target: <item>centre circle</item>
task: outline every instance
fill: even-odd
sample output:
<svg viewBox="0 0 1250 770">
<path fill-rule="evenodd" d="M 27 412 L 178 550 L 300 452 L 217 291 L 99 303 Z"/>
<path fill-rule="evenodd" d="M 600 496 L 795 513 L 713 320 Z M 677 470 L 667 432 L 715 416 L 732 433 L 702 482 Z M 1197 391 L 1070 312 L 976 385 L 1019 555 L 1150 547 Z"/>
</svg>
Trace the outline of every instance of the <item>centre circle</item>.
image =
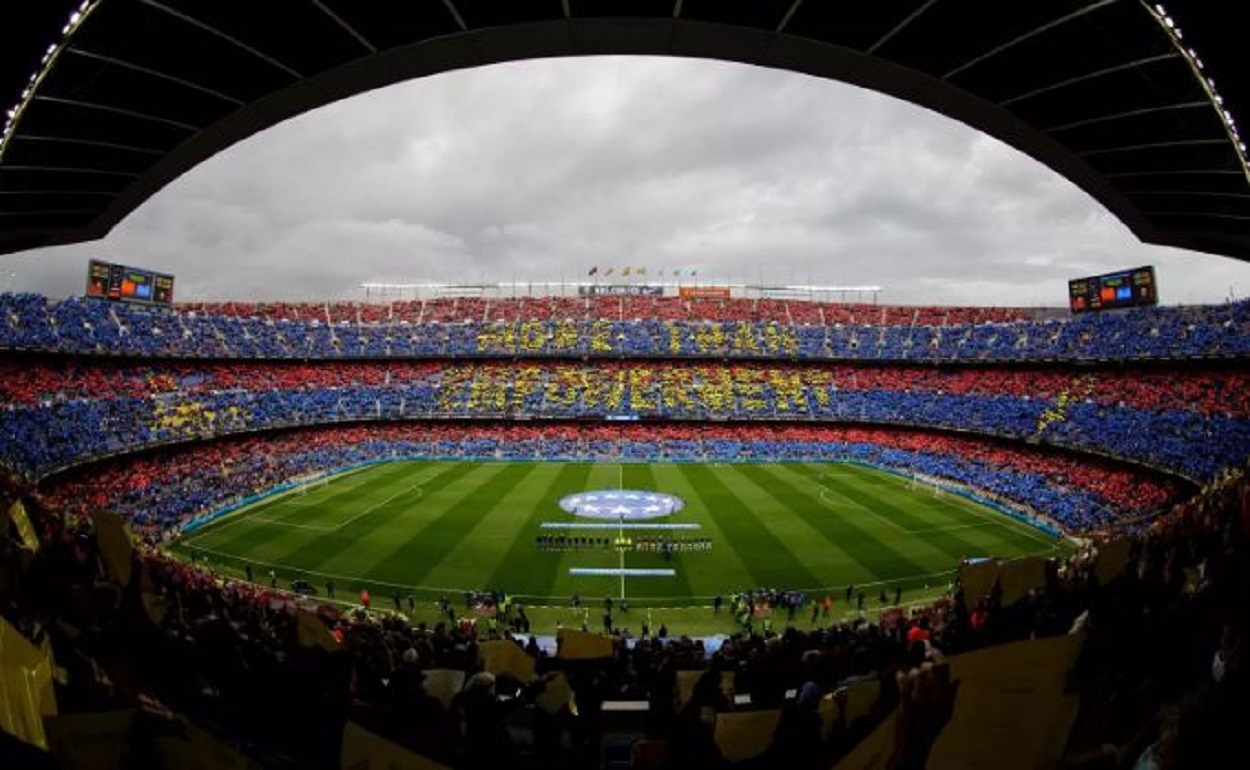
<svg viewBox="0 0 1250 770">
<path fill-rule="evenodd" d="M 582 492 L 563 497 L 558 502 L 559 507 L 565 511 L 580 517 L 613 520 L 643 520 L 669 516 L 684 508 L 684 500 L 675 496 L 651 491 L 629 490 L 606 490 Z"/>
</svg>

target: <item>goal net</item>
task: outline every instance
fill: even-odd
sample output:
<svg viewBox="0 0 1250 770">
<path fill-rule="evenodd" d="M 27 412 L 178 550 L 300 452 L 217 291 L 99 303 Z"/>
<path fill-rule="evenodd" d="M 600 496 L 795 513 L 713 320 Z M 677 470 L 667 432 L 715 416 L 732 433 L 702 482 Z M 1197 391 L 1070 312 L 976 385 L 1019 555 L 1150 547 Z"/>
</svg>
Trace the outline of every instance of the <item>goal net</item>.
<svg viewBox="0 0 1250 770">
<path fill-rule="evenodd" d="M 323 488 L 328 485 L 328 479 L 322 475 L 318 477 L 300 479 L 297 484 L 297 493 L 300 495 L 305 495 Z"/>
</svg>

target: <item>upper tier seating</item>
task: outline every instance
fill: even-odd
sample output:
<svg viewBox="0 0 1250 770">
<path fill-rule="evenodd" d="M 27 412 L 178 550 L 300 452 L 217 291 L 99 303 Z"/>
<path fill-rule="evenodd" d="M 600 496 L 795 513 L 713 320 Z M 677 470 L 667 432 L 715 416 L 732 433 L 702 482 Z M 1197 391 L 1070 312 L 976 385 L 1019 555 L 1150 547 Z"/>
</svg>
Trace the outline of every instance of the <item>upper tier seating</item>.
<svg viewBox="0 0 1250 770">
<path fill-rule="evenodd" d="M 197 303 L 170 310 L 84 299 L 53 302 L 33 294 L 0 294 L 0 349 L 204 358 L 365 358 L 559 356 L 727 357 L 789 359 L 951 362 L 1081 361 L 1234 357 L 1250 354 L 1250 301 L 1214 306 L 1155 308 L 1061 318 L 1039 312 L 985 308 L 898 307 L 771 300 L 689 300 L 672 297 L 519 298 L 507 299 L 464 298 L 380 304 Z"/>
</svg>

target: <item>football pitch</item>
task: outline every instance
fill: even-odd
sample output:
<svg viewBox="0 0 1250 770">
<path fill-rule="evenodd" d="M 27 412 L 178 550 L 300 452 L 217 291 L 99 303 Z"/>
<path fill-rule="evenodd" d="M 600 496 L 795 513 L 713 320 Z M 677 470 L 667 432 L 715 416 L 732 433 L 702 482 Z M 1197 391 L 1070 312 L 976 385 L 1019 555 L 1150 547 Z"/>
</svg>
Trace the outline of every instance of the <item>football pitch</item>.
<svg viewBox="0 0 1250 770">
<path fill-rule="evenodd" d="M 720 464 L 434 461 L 395 461 L 346 472 L 320 484 L 273 495 L 180 538 L 171 548 L 237 575 L 250 563 L 256 582 L 268 582 L 271 569 L 282 588 L 297 578 L 307 580 L 323 598 L 332 580 L 337 598 L 354 600 L 361 588 L 369 588 L 377 607 L 389 608 L 395 597 L 415 596 L 423 606 L 442 595 L 458 604 L 468 590 L 502 590 L 529 606 L 567 607 L 574 593 L 594 605 L 608 595 L 640 607 L 705 607 L 717 596 L 758 587 L 841 593 L 851 583 L 863 589 L 875 608 L 880 590 L 914 599 L 947 588 L 961 557 L 1048 555 L 1063 547 L 1056 539 L 967 498 L 876 469 L 841 463 Z M 634 547 L 644 538 L 700 539 L 711 545 L 700 550 L 641 552 Z M 595 538 L 594 547 L 539 548 L 539 536 Z M 657 515 L 637 503 L 655 500 L 654 492 L 679 498 L 680 511 Z M 558 502 L 575 493 L 591 493 L 593 514 L 567 512 Z M 629 539 L 631 547 L 617 548 L 619 538 Z"/>
</svg>

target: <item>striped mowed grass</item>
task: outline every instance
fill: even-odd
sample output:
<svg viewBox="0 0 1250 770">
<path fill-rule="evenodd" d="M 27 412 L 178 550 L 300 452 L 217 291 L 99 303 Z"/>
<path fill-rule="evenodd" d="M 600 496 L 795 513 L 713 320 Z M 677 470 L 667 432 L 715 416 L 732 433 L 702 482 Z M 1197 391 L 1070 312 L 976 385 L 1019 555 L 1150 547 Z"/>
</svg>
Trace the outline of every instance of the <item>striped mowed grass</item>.
<svg viewBox="0 0 1250 770">
<path fill-rule="evenodd" d="M 342 599 L 364 588 L 381 597 L 414 594 L 421 602 L 442 595 L 457 601 L 464 591 L 498 589 L 532 605 L 567 604 L 573 594 L 593 600 L 624 595 L 639 606 L 672 607 L 710 604 L 713 596 L 759 587 L 840 592 L 853 583 L 875 598 L 879 590 L 912 592 L 947 585 L 961 557 L 1014 557 L 1057 552 L 1057 540 L 972 500 L 877 469 L 842 463 L 706 464 L 596 462 L 393 461 L 334 476 L 327 483 L 266 498 L 177 540 L 171 549 L 239 575 L 249 563 L 256 581 L 268 580 L 270 569 L 284 588 L 294 578 L 306 579 L 324 595 L 328 581 L 334 583 Z M 666 555 L 608 548 L 544 551 L 535 544 L 544 523 L 588 522 L 558 508 L 557 500 L 571 493 L 602 490 L 656 491 L 681 497 L 685 508 L 660 522 L 698 524 L 699 530 L 660 531 L 604 529 L 563 534 L 610 538 L 664 535 L 710 538 L 711 550 Z M 673 576 L 624 577 L 570 575 L 571 568 L 672 569 Z"/>
</svg>

